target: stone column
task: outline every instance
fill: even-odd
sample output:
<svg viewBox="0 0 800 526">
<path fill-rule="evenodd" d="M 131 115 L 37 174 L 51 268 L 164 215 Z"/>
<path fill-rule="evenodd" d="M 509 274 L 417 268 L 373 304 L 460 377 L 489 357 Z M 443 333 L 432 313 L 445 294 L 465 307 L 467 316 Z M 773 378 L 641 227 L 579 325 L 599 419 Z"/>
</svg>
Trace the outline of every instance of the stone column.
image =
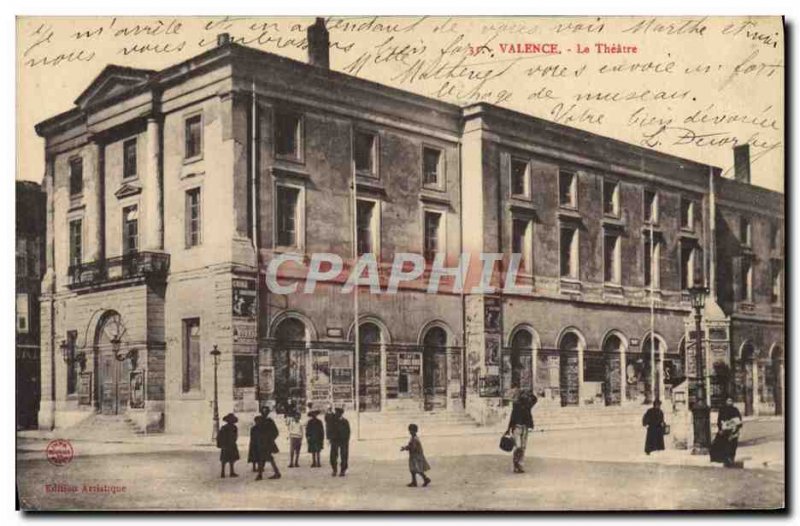
<svg viewBox="0 0 800 526">
<path fill-rule="evenodd" d="M 387 351 L 385 343 L 382 342 L 380 350 L 380 401 L 381 412 L 386 410 L 386 355 Z"/>
<path fill-rule="evenodd" d="M 40 308 L 40 409 L 38 415 L 38 429 L 53 429 L 55 422 L 55 379 L 54 375 L 55 367 L 55 353 L 53 333 L 54 313 L 53 297 L 56 283 L 54 231 L 54 199 L 55 195 L 54 172 L 54 160 L 51 156 L 47 156 L 45 164 L 45 171 L 44 183 L 46 194 L 46 271 L 41 285 Z"/>
<path fill-rule="evenodd" d="M 146 251 L 159 251 L 163 249 L 163 208 L 161 162 L 161 122 L 156 116 L 150 116 L 147 121 L 146 137 L 147 141 L 145 170 L 143 176 L 143 212 L 140 216 L 144 219 L 142 248 Z"/>
<path fill-rule="evenodd" d="M 584 357 L 585 345 L 581 344 L 578 349 L 578 406 L 582 406 L 584 403 L 583 399 L 584 391 Z"/>
<path fill-rule="evenodd" d="M 626 403 L 627 399 L 626 389 L 627 385 L 626 368 L 626 347 L 624 343 L 620 347 L 620 405 L 624 405 Z"/>
</svg>

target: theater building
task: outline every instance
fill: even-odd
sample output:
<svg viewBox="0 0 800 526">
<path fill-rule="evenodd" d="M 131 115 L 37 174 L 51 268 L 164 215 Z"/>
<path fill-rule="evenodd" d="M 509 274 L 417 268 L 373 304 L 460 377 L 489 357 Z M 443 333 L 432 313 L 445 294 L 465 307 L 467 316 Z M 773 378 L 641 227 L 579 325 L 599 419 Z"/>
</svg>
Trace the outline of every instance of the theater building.
<svg viewBox="0 0 800 526">
<path fill-rule="evenodd" d="M 532 388 L 549 407 L 639 406 L 654 396 L 664 396 L 685 377 L 685 338 L 691 311 L 686 290 L 722 260 L 716 275 L 719 317 L 727 326 L 728 384 L 754 412 L 779 411 L 783 371 L 782 244 L 762 246 L 761 230 L 776 227 L 775 240 L 783 234 L 783 196 L 721 177 L 717 169 L 482 103 L 464 108 L 329 70 L 326 29 L 320 20 L 309 28 L 309 63 L 303 63 L 236 44 L 221 34 L 217 47 L 160 72 L 108 65 L 67 111 L 36 126 L 46 143 L 47 273 L 42 285 L 42 403 L 39 426 L 67 426 L 95 413 L 120 414 L 144 430 L 206 434 L 211 419 L 216 371 L 220 411 L 249 413 L 266 404 L 283 411 L 293 406 L 340 404 L 369 413 L 460 411 L 486 423 L 518 388 Z M 317 284 L 314 293 L 303 293 L 302 273 L 282 265 L 277 282 L 300 285 L 296 293 L 277 293 L 267 286 L 267 269 L 276 256 L 291 254 L 308 264 L 317 252 L 340 255 L 348 271 L 355 253 L 374 255 L 384 289 L 395 253 L 420 253 L 428 264 L 454 266 L 463 253 L 522 253 L 521 278 L 532 290 L 515 293 L 476 293 L 447 286 L 432 294 L 418 283 L 403 283 L 396 294 L 373 294 L 364 286 L 358 295 L 358 325 L 353 294 L 343 294 L 341 275 Z M 735 243 L 743 216 L 753 228 L 750 247 Z M 709 221 L 711 200 L 718 209 L 717 250 L 712 248 Z M 505 262 L 499 264 L 493 280 L 502 281 Z M 216 367 L 210 352 L 216 347 L 221 353 Z M 741 291 L 745 268 L 750 289 Z"/>
</svg>

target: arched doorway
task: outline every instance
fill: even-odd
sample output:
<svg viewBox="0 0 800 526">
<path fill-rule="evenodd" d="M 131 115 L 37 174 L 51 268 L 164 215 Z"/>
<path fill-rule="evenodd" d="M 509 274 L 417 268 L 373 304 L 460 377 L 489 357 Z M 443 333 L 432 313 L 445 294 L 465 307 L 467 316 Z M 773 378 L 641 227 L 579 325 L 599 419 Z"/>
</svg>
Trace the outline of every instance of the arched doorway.
<svg viewBox="0 0 800 526">
<path fill-rule="evenodd" d="M 360 412 L 381 411 L 381 358 L 383 342 L 381 330 L 375 323 L 369 322 L 360 323 L 359 330 L 359 408 Z"/>
<path fill-rule="evenodd" d="M 603 395 L 604 401 L 606 406 L 617 405 L 621 405 L 623 393 L 622 376 L 622 357 L 624 356 L 625 346 L 620 336 L 616 334 L 610 334 L 605 339 L 602 349 L 603 363 L 604 367 L 603 390 Z"/>
<path fill-rule="evenodd" d="M 580 393 L 581 373 L 580 364 L 582 351 L 584 346 L 582 340 L 575 331 L 567 331 L 562 335 L 558 346 L 560 354 L 560 369 L 559 373 L 560 379 L 561 401 L 561 406 L 572 406 L 579 405 L 580 401 Z"/>
<path fill-rule="evenodd" d="M 533 336 L 531 332 L 526 329 L 522 328 L 516 331 L 512 337 L 510 344 L 510 354 L 509 359 L 510 363 L 508 379 L 508 388 L 516 390 L 530 390 L 533 386 Z"/>
<path fill-rule="evenodd" d="M 130 373 L 132 369 L 132 364 L 130 359 L 117 360 L 117 353 L 125 345 L 126 331 L 120 314 L 115 311 L 108 311 L 100 318 L 95 335 L 95 352 L 97 357 L 96 372 L 99 405 L 101 414 L 121 414 L 127 410 L 130 397 Z"/>
<path fill-rule="evenodd" d="M 447 358 L 447 333 L 442 327 L 434 326 L 428 329 L 423 338 L 423 402 L 424 410 L 428 411 L 445 408 L 447 393 L 447 370 L 446 366 Z"/>
<path fill-rule="evenodd" d="M 755 394 L 758 390 L 758 368 L 756 362 L 756 352 L 754 346 L 749 342 L 745 342 L 740 349 L 741 365 L 744 370 L 744 396 L 745 416 L 751 416 L 755 414 Z"/>
<path fill-rule="evenodd" d="M 296 318 L 289 317 L 281 321 L 275 329 L 275 346 L 272 352 L 272 363 L 274 370 L 274 396 L 276 412 L 283 414 L 302 408 L 305 404 L 306 391 L 305 380 L 305 371 L 307 336 L 306 326 L 302 321 Z"/>
</svg>

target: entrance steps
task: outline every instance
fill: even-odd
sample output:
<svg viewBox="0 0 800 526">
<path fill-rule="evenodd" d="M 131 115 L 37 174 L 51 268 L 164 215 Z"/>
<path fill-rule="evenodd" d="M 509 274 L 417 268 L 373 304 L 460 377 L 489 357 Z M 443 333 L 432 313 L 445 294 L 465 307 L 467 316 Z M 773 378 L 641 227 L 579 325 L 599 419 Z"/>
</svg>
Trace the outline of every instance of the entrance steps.
<svg viewBox="0 0 800 526">
<path fill-rule="evenodd" d="M 477 422 L 462 410 L 438 411 L 400 410 L 398 411 L 374 412 L 361 412 L 360 417 L 360 433 L 362 438 L 367 439 L 392 438 L 408 438 L 408 424 L 415 423 L 420 429 L 420 436 L 447 436 L 466 435 L 480 432 L 481 428 Z M 348 417 L 351 425 L 351 434 L 355 437 L 357 423 L 355 415 L 351 413 Z"/>
<path fill-rule="evenodd" d="M 132 420 L 126 415 L 114 415 L 94 414 L 68 430 L 70 439 L 79 440 L 111 442 L 119 441 L 123 442 L 144 434 Z"/>
</svg>

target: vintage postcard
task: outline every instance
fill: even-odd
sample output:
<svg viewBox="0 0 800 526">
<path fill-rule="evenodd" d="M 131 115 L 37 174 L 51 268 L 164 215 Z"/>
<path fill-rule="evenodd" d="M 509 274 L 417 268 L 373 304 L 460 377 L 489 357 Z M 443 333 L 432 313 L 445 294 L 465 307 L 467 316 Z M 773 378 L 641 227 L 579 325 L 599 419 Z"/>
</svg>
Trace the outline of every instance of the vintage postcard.
<svg viewBox="0 0 800 526">
<path fill-rule="evenodd" d="M 18 17 L 17 22 L 16 324 L 16 484 L 22 510 L 157 510 L 396 511 L 779 510 L 785 508 L 785 371 L 784 22 L 780 17 L 321 17 Z"/>
</svg>

